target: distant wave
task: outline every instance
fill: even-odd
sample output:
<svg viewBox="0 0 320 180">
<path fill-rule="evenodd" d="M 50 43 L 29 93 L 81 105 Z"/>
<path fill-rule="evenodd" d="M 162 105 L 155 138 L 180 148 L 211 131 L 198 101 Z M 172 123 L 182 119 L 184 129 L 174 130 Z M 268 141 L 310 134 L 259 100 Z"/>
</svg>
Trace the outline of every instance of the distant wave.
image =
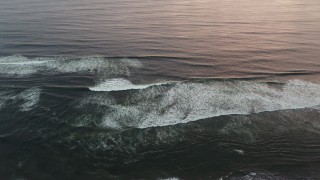
<svg viewBox="0 0 320 180">
<path fill-rule="evenodd" d="M 0 65 L 24 65 L 35 64 L 40 64 L 49 62 L 47 61 L 26 61 L 24 62 L 4 62 L 0 63 Z"/>
<path fill-rule="evenodd" d="M 194 82 L 186 82 L 176 83 L 170 87 L 154 86 L 138 91 L 133 91 L 127 94 L 126 101 L 121 103 L 116 101 L 114 97 L 107 93 L 95 92 L 91 94 L 81 101 L 80 106 L 86 108 L 85 104 L 90 104 L 96 106 L 109 107 L 105 110 L 101 125 L 105 127 L 117 128 L 128 127 L 146 128 L 151 127 L 172 125 L 180 123 L 184 123 L 217 116 L 236 114 L 247 114 L 270 111 L 289 109 L 296 109 L 320 105 L 320 84 L 297 80 L 292 80 L 284 84 L 271 83 L 273 84 L 248 81 L 216 81 Z M 123 85 L 116 87 L 112 87 L 112 89 L 124 89 Z M 100 107 L 98 111 L 104 111 Z M 108 90 L 112 90 L 110 85 Z M 126 90 L 129 87 L 125 86 Z"/>
<path fill-rule="evenodd" d="M 149 84 L 143 84 L 137 85 L 133 84 L 129 81 L 125 79 L 119 78 L 115 79 L 113 79 L 107 80 L 101 83 L 96 86 L 88 88 L 92 91 L 107 91 L 105 92 L 116 91 L 132 90 L 139 89 L 145 89 L 149 87 L 154 86 L 162 85 L 172 83 L 170 82 L 164 82 Z"/>
<path fill-rule="evenodd" d="M 102 78 L 106 76 L 118 74 L 123 75 L 130 75 L 130 68 L 138 68 L 142 66 L 141 62 L 135 59 L 119 58 L 119 59 L 99 57 L 89 57 L 73 58 L 51 57 L 46 58 L 46 57 L 29 58 L 18 55 L 12 56 L 0 57 L 0 74 L 15 75 L 20 75 L 31 74 L 44 71 L 49 72 L 66 73 L 87 72 L 96 74 L 98 78 Z"/>
</svg>

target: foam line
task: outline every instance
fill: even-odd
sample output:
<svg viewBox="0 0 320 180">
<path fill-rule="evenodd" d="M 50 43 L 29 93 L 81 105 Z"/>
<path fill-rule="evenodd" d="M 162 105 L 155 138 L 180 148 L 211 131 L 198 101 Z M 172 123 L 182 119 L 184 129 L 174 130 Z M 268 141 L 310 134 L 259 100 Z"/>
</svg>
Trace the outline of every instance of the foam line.
<svg viewBox="0 0 320 180">
<path fill-rule="evenodd" d="M 137 85 L 133 84 L 129 81 L 125 79 L 119 78 L 117 79 L 111 79 L 103 82 L 94 87 L 90 87 L 88 88 L 92 91 L 107 91 L 105 92 L 118 91 L 130 90 L 141 89 L 145 89 L 152 86 L 162 85 L 170 83 L 170 82 L 157 83 L 149 84 L 145 84 Z"/>
<path fill-rule="evenodd" d="M 26 61 L 24 62 L 12 62 L 0 63 L 0 65 L 22 65 L 37 64 L 41 64 L 49 62 L 47 61 Z"/>
<path fill-rule="evenodd" d="M 139 68 L 143 65 L 138 60 L 125 58 L 119 59 L 112 59 L 100 57 L 91 57 L 73 58 L 75 59 L 67 58 L 44 58 L 40 57 L 36 58 L 29 58 L 22 56 L 8 56 L 4 57 L 0 57 L 0 74 L 15 75 L 22 75 L 31 74 L 44 71 L 49 72 L 60 73 L 75 73 L 86 72 L 93 73 L 97 75 L 98 79 L 104 79 L 111 75 L 123 75 L 130 76 L 130 68 Z"/>
</svg>

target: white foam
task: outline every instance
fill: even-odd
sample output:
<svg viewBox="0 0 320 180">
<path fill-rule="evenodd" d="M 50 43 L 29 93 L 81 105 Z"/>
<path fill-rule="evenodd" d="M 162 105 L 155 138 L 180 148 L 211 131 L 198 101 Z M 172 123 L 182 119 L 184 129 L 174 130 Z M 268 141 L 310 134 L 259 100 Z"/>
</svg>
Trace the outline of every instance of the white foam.
<svg viewBox="0 0 320 180">
<path fill-rule="evenodd" d="M 111 124 L 117 123 L 118 125 L 142 128 L 171 125 L 180 123 L 184 123 L 217 116 L 235 114 L 246 114 L 287 109 L 295 109 L 315 106 L 320 105 L 320 85 L 303 81 L 293 80 L 282 86 L 273 86 L 265 83 L 237 81 L 239 82 L 218 82 L 196 83 L 178 83 L 168 90 L 161 90 L 161 86 L 155 86 L 129 95 L 128 100 L 125 106 L 113 102 L 110 106 L 114 108 L 112 113 L 105 114 L 103 126 L 111 123 L 107 121 L 116 121 Z M 116 90 L 113 86 L 107 90 Z"/>
<path fill-rule="evenodd" d="M 24 62 L 14 62 L 0 63 L 0 65 L 22 65 L 37 64 L 41 64 L 49 62 L 47 61 L 26 61 Z"/>
<path fill-rule="evenodd" d="M 104 116 L 102 125 L 105 127 L 117 129 L 121 129 L 123 127 L 131 127 L 135 126 L 139 119 L 136 118 L 140 117 L 142 115 L 140 110 L 134 107 L 129 107 L 117 105 L 116 105 L 112 107 L 112 112 L 105 116 Z M 133 118 L 134 118 L 136 119 L 132 119 Z"/>
<path fill-rule="evenodd" d="M 14 103 L 20 103 L 19 105 L 20 111 L 28 111 L 32 109 L 35 105 L 37 105 L 40 99 L 41 88 L 35 87 L 33 88 L 27 89 L 19 93 L 7 92 L 0 93 L 0 108 L 3 108 L 9 100 L 14 101 Z"/>
<path fill-rule="evenodd" d="M 235 152 L 241 155 L 245 154 L 244 153 L 244 151 L 239 149 L 234 149 Z"/>
<path fill-rule="evenodd" d="M 13 55 L 15 56 L 10 56 L 0 57 L 0 63 L 6 63 L 15 62 L 19 62 L 28 61 L 28 58 L 27 58 L 23 56 L 17 55 Z"/>
<path fill-rule="evenodd" d="M 133 84 L 129 81 L 125 79 L 119 78 L 117 79 L 111 79 L 103 82 L 98 85 L 93 87 L 89 87 L 90 90 L 93 91 L 107 91 L 105 92 L 116 91 L 132 90 L 137 89 L 145 89 L 149 87 L 154 86 L 161 85 L 169 83 L 170 82 L 159 83 L 147 84 L 143 84 L 137 85 Z"/>
<path fill-rule="evenodd" d="M 24 91 L 18 95 L 18 98 L 20 98 L 24 100 L 24 103 L 20 105 L 21 110 L 24 111 L 28 111 L 32 109 L 38 103 L 40 99 L 40 95 L 41 91 L 40 88 L 32 88 Z"/>
<path fill-rule="evenodd" d="M 111 74 L 116 75 L 120 74 L 123 75 L 130 75 L 130 71 L 129 68 L 137 68 L 142 66 L 141 62 L 134 59 L 110 59 L 99 57 L 85 57 L 77 59 L 63 58 L 58 57 L 56 58 L 40 58 L 42 57 L 34 58 L 29 58 L 22 56 L 8 56 L 4 57 L 0 57 L 0 74 L 15 74 L 20 75 L 31 74 L 43 71 L 59 72 L 66 73 L 73 72 L 71 73 L 82 72 L 86 72 L 95 73 L 102 78 Z"/>
<path fill-rule="evenodd" d="M 31 59 L 21 56 L 9 56 L 5 57 L 0 57 L 0 74 L 10 74 L 8 75 L 15 74 L 22 75 L 35 73 L 39 71 L 41 69 L 45 69 L 45 64 L 52 60 L 53 59 L 45 58 L 37 58 Z"/>
<path fill-rule="evenodd" d="M 175 177 L 172 177 L 168 178 L 159 178 L 159 180 L 180 180 L 180 178 Z"/>
</svg>

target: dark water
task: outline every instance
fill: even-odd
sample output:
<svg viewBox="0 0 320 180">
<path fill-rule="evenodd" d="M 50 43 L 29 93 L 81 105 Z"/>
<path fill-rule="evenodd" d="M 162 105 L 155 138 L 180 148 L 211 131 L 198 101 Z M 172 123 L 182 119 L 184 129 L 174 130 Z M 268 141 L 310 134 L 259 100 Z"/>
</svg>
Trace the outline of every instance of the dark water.
<svg viewBox="0 0 320 180">
<path fill-rule="evenodd" d="M 1 0 L 0 5 L 0 179 L 178 179 L 320 179 L 320 53 L 320 0 L 273 0 L 269 1 L 255 0 L 224 1 L 212 0 L 185 1 L 125 0 L 113 1 L 105 0 L 51 1 L 47 0 L 11 1 Z"/>
</svg>

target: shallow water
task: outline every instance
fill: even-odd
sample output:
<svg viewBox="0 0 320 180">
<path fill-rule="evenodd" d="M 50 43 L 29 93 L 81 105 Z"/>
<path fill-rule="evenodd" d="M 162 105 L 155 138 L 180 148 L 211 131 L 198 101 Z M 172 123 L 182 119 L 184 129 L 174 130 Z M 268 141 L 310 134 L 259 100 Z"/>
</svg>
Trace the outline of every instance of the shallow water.
<svg viewBox="0 0 320 180">
<path fill-rule="evenodd" d="M 295 178 L 316 179 L 320 177 L 318 170 L 320 166 L 320 115 L 320 1 L 276 0 L 268 1 L 240 0 L 210 1 L 206 0 L 190 1 L 119 0 L 65 1 L 32 0 L 28 1 L 0 1 L 0 179 L 197 179 L 291 179 Z"/>
</svg>

